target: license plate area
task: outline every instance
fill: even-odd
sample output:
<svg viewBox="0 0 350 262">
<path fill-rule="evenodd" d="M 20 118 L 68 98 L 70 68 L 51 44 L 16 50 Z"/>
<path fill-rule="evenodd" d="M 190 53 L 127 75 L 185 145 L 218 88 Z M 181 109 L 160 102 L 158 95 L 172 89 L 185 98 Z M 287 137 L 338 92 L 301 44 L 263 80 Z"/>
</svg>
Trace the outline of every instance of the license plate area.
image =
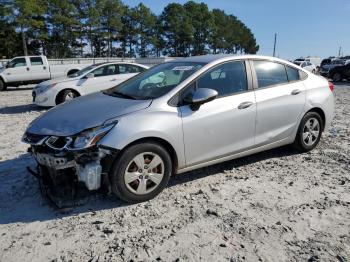
<svg viewBox="0 0 350 262">
<path fill-rule="evenodd" d="M 37 153 L 36 152 L 35 157 L 36 159 L 39 164 L 52 168 L 56 169 L 56 170 L 69 168 L 74 167 L 75 167 L 75 161 L 73 160 L 68 160 L 67 158 L 63 157 L 55 157 L 47 154 Z"/>
</svg>

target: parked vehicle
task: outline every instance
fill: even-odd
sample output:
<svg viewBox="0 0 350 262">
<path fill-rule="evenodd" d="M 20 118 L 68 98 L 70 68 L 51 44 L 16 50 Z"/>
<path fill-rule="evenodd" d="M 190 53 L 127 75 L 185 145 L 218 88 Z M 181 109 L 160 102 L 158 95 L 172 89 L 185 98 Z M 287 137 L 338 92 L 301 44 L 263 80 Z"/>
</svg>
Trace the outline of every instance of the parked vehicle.
<svg viewBox="0 0 350 262">
<path fill-rule="evenodd" d="M 75 64 L 65 65 L 49 65 L 47 58 L 44 56 L 22 56 L 20 57 L 16 57 L 9 61 L 4 68 L 0 69 L 0 91 L 6 90 L 8 86 L 17 86 L 27 84 L 33 84 L 42 82 L 42 81 L 72 74 L 80 70 L 84 65 Z"/>
<path fill-rule="evenodd" d="M 294 61 L 305 62 L 303 61 L 309 62 L 315 65 L 316 69 L 318 70 L 318 69 L 321 65 L 322 59 L 318 57 L 310 56 L 308 56 L 304 58 L 299 58 Z"/>
<path fill-rule="evenodd" d="M 320 67 L 321 67 L 325 65 L 330 64 L 334 58 L 335 57 L 331 57 L 329 58 L 323 59 L 321 62 Z"/>
<path fill-rule="evenodd" d="M 339 82 L 343 80 L 343 79 L 347 79 L 350 80 L 350 63 L 345 64 L 347 65 L 338 66 L 331 69 L 330 69 L 329 73 L 329 77 L 335 82 Z"/>
<path fill-rule="evenodd" d="M 301 152 L 309 151 L 316 147 L 323 131 L 328 129 L 332 120 L 334 108 L 333 85 L 325 79 L 286 61 L 270 57 L 247 55 L 208 55 L 180 59 L 158 65 L 108 90 L 75 99 L 46 112 L 30 124 L 23 137 L 23 141 L 31 145 L 30 149 L 38 164 L 38 173 L 32 171 L 39 179 L 43 188 L 51 198 L 57 199 L 66 196 L 69 188 L 76 188 L 76 181 L 80 181 L 90 190 L 97 190 L 103 185 L 110 189 L 123 200 L 130 202 L 146 201 L 158 195 L 166 186 L 171 175 L 188 171 L 288 144 L 292 144 Z"/>
<path fill-rule="evenodd" d="M 342 66 L 348 64 L 350 61 L 350 60 L 339 59 L 335 59 L 331 61 L 332 62 L 321 67 L 320 72 L 321 75 L 325 77 L 329 77 L 329 71 L 333 68 L 337 67 L 338 66 Z"/>
<path fill-rule="evenodd" d="M 91 65 L 69 76 L 46 81 L 39 84 L 34 88 L 32 94 L 34 103 L 40 106 L 54 106 L 80 96 L 107 89 L 112 87 L 132 77 L 141 72 L 145 71 L 148 67 L 143 65 L 131 63 L 118 62 L 116 63 L 103 63 Z"/>
<path fill-rule="evenodd" d="M 306 61 L 294 61 L 293 63 L 315 74 L 317 71 L 317 69 L 315 65 L 310 62 Z"/>
</svg>

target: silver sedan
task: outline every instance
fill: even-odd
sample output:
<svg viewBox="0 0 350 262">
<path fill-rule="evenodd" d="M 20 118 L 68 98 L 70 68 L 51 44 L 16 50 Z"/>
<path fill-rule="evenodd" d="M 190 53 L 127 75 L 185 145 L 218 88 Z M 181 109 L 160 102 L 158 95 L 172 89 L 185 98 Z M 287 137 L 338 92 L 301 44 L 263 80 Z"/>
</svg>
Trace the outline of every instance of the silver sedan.
<svg viewBox="0 0 350 262">
<path fill-rule="evenodd" d="M 38 164 L 38 177 L 47 190 L 58 195 L 61 190 L 65 196 L 69 184 L 73 189 L 76 183 L 80 183 L 90 190 L 96 190 L 103 186 L 108 188 L 123 200 L 130 202 L 146 201 L 156 196 L 165 188 L 172 174 L 184 172 L 277 147 L 290 144 L 302 152 L 312 150 L 319 142 L 323 131 L 328 128 L 332 120 L 334 108 L 333 85 L 324 78 L 311 73 L 286 61 L 270 57 L 247 55 L 207 55 L 180 59 L 158 65 L 106 91 L 78 98 L 50 110 L 31 123 L 23 137 L 23 141 L 31 145 L 31 150 Z"/>
</svg>

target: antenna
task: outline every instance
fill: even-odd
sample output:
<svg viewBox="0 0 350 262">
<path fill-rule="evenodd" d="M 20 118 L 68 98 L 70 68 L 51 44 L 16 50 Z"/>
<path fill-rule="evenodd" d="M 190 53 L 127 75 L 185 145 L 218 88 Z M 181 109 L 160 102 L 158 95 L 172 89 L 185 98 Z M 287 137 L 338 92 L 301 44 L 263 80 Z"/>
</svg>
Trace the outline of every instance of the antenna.
<svg viewBox="0 0 350 262">
<path fill-rule="evenodd" d="M 275 57 L 276 46 L 277 34 L 278 33 L 275 33 L 274 38 L 274 42 L 273 55 Z"/>
</svg>

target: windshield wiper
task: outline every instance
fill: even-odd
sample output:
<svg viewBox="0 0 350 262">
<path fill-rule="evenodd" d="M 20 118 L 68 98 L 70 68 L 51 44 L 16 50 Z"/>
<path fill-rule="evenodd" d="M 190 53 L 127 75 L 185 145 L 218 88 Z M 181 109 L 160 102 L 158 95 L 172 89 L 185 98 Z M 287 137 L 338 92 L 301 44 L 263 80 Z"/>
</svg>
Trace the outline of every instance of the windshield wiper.
<svg viewBox="0 0 350 262">
<path fill-rule="evenodd" d="M 113 93 L 109 93 L 110 95 L 115 96 L 123 97 L 123 98 L 136 100 L 137 98 L 131 95 L 130 95 L 116 91 L 111 92 Z"/>
</svg>

